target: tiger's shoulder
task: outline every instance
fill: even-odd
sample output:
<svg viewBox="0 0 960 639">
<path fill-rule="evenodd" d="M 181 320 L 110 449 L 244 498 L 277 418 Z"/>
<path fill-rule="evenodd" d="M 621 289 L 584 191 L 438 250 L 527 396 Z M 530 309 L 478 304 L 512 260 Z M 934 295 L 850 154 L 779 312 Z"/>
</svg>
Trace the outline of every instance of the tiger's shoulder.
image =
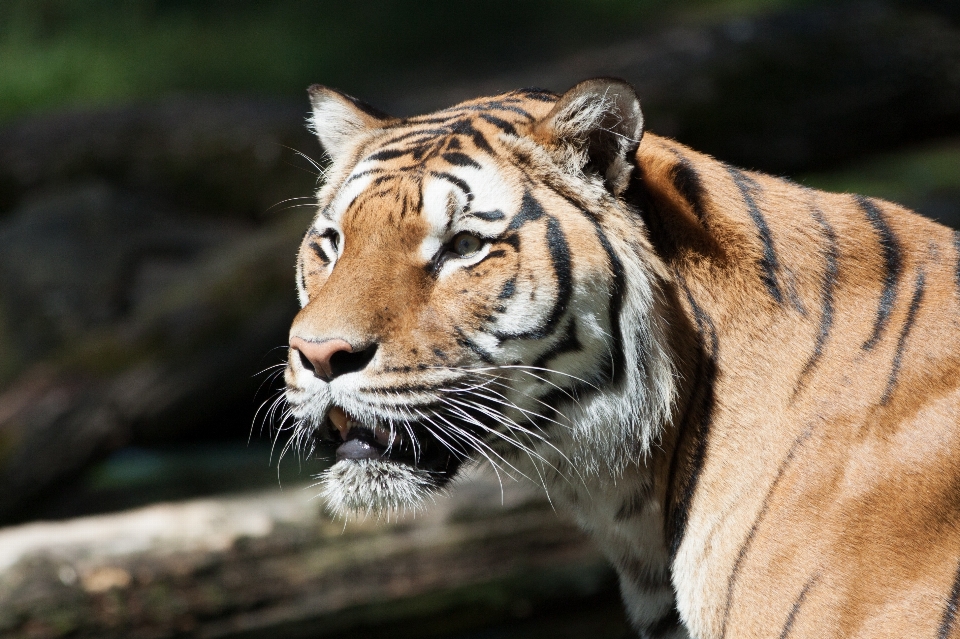
<svg viewBox="0 0 960 639">
<path fill-rule="evenodd" d="M 692 380 L 689 409 L 681 419 L 668 526 L 680 611 L 700 597 L 698 612 L 688 609 L 692 628 L 703 636 L 743 636 L 762 619 L 781 618 L 785 632 L 816 634 L 817 619 L 834 619 L 837 627 L 862 628 L 865 637 L 929 627 L 930 636 L 952 636 L 960 579 L 960 506 L 953 496 L 960 468 L 960 234 L 895 203 L 867 196 L 823 192 L 773 176 L 734 167 L 668 139 L 646 134 L 636 153 L 637 177 L 627 195 L 645 221 L 654 250 L 667 264 L 701 347 L 700 358 L 682 369 Z M 692 581 L 676 576 L 710 572 L 719 577 L 704 589 L 694 590 Z M 885 600 L 900 597 L 882 628 L 876 615 Z M 776 572 L 768 563 L 779 556 Z"/>
</svg>

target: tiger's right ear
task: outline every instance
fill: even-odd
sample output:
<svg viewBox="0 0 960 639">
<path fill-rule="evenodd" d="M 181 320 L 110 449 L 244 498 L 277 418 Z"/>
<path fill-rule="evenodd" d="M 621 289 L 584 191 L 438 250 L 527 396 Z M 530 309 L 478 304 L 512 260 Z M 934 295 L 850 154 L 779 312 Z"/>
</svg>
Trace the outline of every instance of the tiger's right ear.
<svg viewBox="0 0 960 639">
<path fill-rule="evenodd" d="M 597 78 L 579 83 L 562 95 L 553 108 L 533 129 L 533 137 L 551 151 L 560 165 L 569 172 L 578 173 L 593 170 L 603 178 L 609 190 L 615 195 L 620 195 L 628 185 L 633 166 L 633 157 L 642 136 L 644 123 L 639 101 L 633 88 L 625 81 L 612 78 Z"/>
<path fill-rule="evenodd" d="M 310 127 L 316 134 L 324 150 L 334 162 L 341 158 L 351 146 L 351 141 L 364 132 L 383 127 L 396 119 L 353 97 L 321 85 L 313 85 L 307 89 L 312 107 L 312 114 L 309 120 Z"/>
</svg>

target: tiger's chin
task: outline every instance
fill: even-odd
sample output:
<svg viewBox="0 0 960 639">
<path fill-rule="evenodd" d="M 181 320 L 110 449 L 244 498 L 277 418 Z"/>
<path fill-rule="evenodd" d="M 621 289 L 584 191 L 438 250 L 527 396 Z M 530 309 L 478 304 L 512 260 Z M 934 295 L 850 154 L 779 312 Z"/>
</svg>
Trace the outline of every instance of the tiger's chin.
<svg viewBox="0 0 960 639">
<path fill-rule="evenodd" d="M 341 459 L 319 477 L 322 496 L 332 514 L 345 518 L 371 514 L 379 516 L 420 510 L 432 495 L 442 484 L 431 470 L 387 459 Z"/>
<path fill-rule="evenodd" d="M 333 515 L 345 518 L 370 515 L 380 516 L 419 511 L 434 493 L 442 488 L 452 479 L 462 461 L 448 449 L 426 433 L 416 432 L 412 426 L 401 434 L 394 428 L 381 425 L 375 421 L 363 422 L 334 406 L 319 432 L 324 448 L 335 450 L 336 463 L 319 476 L 320 495 Z"/>
</svg>

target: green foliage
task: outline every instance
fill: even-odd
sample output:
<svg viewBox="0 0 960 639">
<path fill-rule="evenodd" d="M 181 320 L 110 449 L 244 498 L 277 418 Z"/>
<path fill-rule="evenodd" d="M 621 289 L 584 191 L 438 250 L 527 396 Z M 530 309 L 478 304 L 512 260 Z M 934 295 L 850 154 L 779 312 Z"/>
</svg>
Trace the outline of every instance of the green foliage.
<svg viewBox="0 0 960 639">
<path fill-rule="evenodd" d="M 407 73 L 427 81 L 441 82 L 494 71 L 520 60 L 531 60 L 636 33 L 651 21 L 681 12 L 704 14 L 753 12 L 799 4 L 801 0 L 529 0 L 519 3 L 509 0 L 485 0 L 472 2 L 380 0 L 349 4 L 332 0 L 254 2 L 250 0 L 3 0 L 0 4 L 0 121 L 36 109 L 147 98 L 171 91 L 298 93 L 316 81 L 367 94 Z"/>
<path fill-rule="evenodd" d="M 924 148 L 884 155 L 864 161 L 855 166 L 836 172 L 807 175 L 800 181 L 806 185 L 830 191 L 857 193 L 894 201 L 922 210 L 924 204 L 932 199 L 949 199 L 960 202 L 960 140 L 951 140 Z"/>
</svg>

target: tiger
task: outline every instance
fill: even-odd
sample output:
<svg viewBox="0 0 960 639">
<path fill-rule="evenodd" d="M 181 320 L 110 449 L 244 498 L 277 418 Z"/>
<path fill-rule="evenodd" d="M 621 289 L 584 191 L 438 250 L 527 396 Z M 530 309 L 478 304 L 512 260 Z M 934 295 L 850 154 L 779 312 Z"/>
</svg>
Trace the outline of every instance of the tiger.
<svg viewBox="0 0 960 639">
<path fill-rule="evenodd" d="M 532 480 L 592 538 L 614 567 L 630 624 L 644 638 L 960 637 L 960 234 L 895 204 L 861 195 L 825 193 L 779 177 L 738 168 L 646 131 L 637 92 L 623 80 L 597 77 L 560 94 L 531 88 L 472 100 L 423 116 L 395 118 L 343 93 L 318 85 L 311 87 L 309 124 L 330 160 L 316 198 L 316 216 L 300 245 L 296 277 L 301 308 L 291 325 L 284 395 L 296 444 L 335 461 L 320 477 L 320 489 L 334 515 L 417 511 L 470 465 L 488 464 L 505 477 Z"/>
</svg>

